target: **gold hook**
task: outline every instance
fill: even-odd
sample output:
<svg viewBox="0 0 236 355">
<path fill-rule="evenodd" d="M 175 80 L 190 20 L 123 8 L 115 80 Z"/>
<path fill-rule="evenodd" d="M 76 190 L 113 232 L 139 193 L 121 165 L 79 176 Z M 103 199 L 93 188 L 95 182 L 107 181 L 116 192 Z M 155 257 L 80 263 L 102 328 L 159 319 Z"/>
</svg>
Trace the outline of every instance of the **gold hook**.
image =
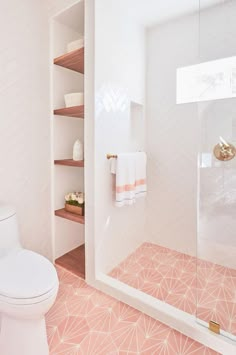
<svg viewBox="0 0 236 355">
<path fill-rule="evenodd" d="M 107 158 L 108 160 L 113 158 L 117 159 L 117 155 L 111 154 L 107 154 Z"/>
</svg>

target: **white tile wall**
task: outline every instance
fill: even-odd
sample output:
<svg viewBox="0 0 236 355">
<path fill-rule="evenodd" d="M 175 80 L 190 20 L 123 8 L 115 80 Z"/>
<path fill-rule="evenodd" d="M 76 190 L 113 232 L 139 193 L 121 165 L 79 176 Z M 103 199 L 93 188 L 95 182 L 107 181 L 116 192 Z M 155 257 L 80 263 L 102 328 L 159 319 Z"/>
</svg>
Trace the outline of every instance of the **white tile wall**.
<svg viewBox="0 0 236 355">
<path fill-rule="evenodd" d="M 95 85 L 96 103 L 95 126 L 95 201 L 95 237 L 96 259 L 96 271 L 107 272 L 136 248 L 143 241 L 145 216 L 145 201 L 139 201 L 136 206 L 119 208 L 115 207 L 112 191 L 112 176 L 110 172 L 110 163 L 106 158 L 106 153 L 115 153 L 136 151 L 145 149 L 145 126 L 143 126 L 142 106 L 145 102 L 145 35 L 144 28 L 136 23 L 134 19 L 126 14 L 123 7 L 121 8 L 116 0 L 101 0 L 95 2 L 95 11 L 96 15 L 95 30 Z M 132 101 L 139 105 L 131 104 Z"/>
<path fill-rule="evenodd" d="M 198 256 L 226 266 L 235 267 L 235 241 L 234 234 L 236 226 L 234 219 L 234 191 L 236 187 L 234 178 L 235 168 L 235 161 L 224 163 L 217 162 L 212 154 L 214 146 L 218 143 L 220 134 L 231 142 L 235 140 L 235 99 L 213 101 L 196 104 L 192 103 L 176 106 L 176 68 L 227 57 L 235 56 L 235 48 L 234 44 L 236 33 L 235 19 L 236 1 L 222 2 L 216 7 L 201 11 L 200 18 L 200 59 L 198 49 L 198 15 L 187 16 L 151 29 L 148 33 L 148 93 L 147 100 L 148 132 L 149 179 L 148 214 L 148 223 L 151 241 L 186 253 L 195 254 L 198 248 Z M 197 156 L 199 150 L 207 156 L 208 168 L 202 168 L 199 175 L 200 189 L 199 231 L 197 239 Z M 200 4 L 204 8 L 204 0 Z"/>
<path fill-rule="evenodd" d="M 181 66 L 185 66 L 197 63 L 198 57 L 198 16 L 187 16 L 150 29 L 147 33 L 147 136 L 148 146 L 147 150 L 149 159 L 148 164 L 148 190 L 147 237 L 153 242 L 167 247 L 176 250 L 190 254 L 196 254 L 197 199 L 197 162 L 199 131 L 197 104 L 176 105 L 176 69 Z"/>
</svg>

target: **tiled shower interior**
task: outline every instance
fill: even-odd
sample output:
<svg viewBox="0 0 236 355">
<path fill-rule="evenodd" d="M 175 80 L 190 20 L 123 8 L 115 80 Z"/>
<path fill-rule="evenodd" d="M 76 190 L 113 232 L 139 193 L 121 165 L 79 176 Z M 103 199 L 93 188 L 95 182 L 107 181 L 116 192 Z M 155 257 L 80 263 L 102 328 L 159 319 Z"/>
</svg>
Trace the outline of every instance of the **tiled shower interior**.
<svg viewBox="0 0 236 355">
<path fill-rule="evenodd" d="M 212 99 L 177 103 L 178 69 L 188 69 L 208 62 L 211 69 L 214 61 L 235 56 L 234 41 L 236 34 L 234 15 L 236 8 L 236 1 L 221 2 L 212 8 L 205 8 L 202 0 L 199 26 L 199 1 L 196 1 L 196 12 L 145 28 L 136 27 L 135 19 L 116 9 L 117 21 L 109 24 L 117 35 L 113 63 L 116 68 L 123 67 L 122 73 L 112 70 L 101 75 L 97 71 L 98 102 L 96 118 L 96 136 L 98 144 L 95 151 L 97 166 L 105 168 L 99 170 L 99 179 L 95 180 L 96 196 L 99 207 L 96 211 L 96 217 L 100 222 L 96 227 L 96 268 L 98 273 L 103 273 L 133 288 L 130 292 L 135 295 L 136 289 L 152 297 L 167 304 L 190 315 L 206 327 L 212 322 L 218 323 L 223 333 L 234 340 L 236 333 L 236 295 L 235 182 L 236 160 L 220 161 L 214 156 L 214 149 L 222 136 L 226 142 L 236 144 L 235 98 L 230 97 L 219 100 L 214 99 L 214 85 L 205 88 Z M 145 150 L 147 157 L 147 197 L 133 205 L 118 209 L 114 205 L 112 198 L 113 178 L 110 169 L 110 163 L 106 159 L 107 153 L 115 154 Z M 104 34 L 107 24 L 102 12 L 98 11 L 97 16 L 104 43 L 111 43 L 114 39 Z M 129 46 L 125 62 L 119 63 L 126 39 Z M 209 72 L 205 73 L 205 82 L 214 81 Z M 131 26 L 132 20 L 133 32 L 125 31 L 124 23 Z M 112 280 L 110 285 L 123 285 Z"/>
</svg>

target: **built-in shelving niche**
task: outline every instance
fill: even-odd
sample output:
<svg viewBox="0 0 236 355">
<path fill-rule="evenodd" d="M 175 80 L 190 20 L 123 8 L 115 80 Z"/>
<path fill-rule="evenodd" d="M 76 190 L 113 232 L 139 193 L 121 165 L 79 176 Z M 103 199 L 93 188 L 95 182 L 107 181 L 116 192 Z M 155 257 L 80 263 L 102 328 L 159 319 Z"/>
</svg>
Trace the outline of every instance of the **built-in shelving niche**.
<svg viewBox="0 0 236 355">
<path fill-rule="evenodd" d="M 82 189 L 82 179 L 76 188 L 76 180 L 75 176 L 70 174 L 76 174 L 76 170 L 72 169 L 71 172 L 64 170 L 71 167 L 84 168 L 84 161 L 75 161 L 72 159 L 60 159 L 60 154 L 63 154 L 59 143 L 64 135 L 63 129 L 67 129 L 70 134 L 65 134 L 65 139 L 71 139 L 65 144 L 73 146 L 72 141 L 74 124 L 69 119 L 66 127 L 64 119 L 56 119 L 57 116 L 71 117 L 84 119 L 84 106 L 63 107 L 63 93 L 78 92 L 82 90 L 84 78 L 84 48 L 77 49 L 66 54 L 67 44 L 79 38 L 79 35 L 84 35 L 84 1 L 81 1 L 66 10 L 53 18 L 53 39 L 52 43 L 54 56 L 53 61 L 54 65 L 53 74 L 53 97 L 54 106 L 60 107 L 54 109 L 53 113 L 55 117 L 53 121 L 54 133 L 54 142 L 57 142 L 54 146 L 54 153 L 57 158 L 53 161 L 55 166 L 64 166 L 64 168 L 55 168 L 54 177 L 54 186 L 55 206 L 58 208 L 54 211 L 55 217 L 55 250 L 56 264 L 60 265 L 60 261 L 63 262 L 63 267 L 70 269 L 68 265 L 72 263 L 71 255 L 78 260 L 74 263 L 75 267 L 80 264 L 84 268 L 85 249 L 82 245 L 84 242 L 84 231 L 81 229 L 85 222 L 85 217 L 68 212 L 64 208 L 60 208 L 61 200 L 61 193 L 74 188 Z M 65 219 L 73 223 L 61 224 L 60 219 Z M 75 222 L 82 227 L 75 227 Z M 71 177 L 74 183 L 70 184 Z M 63 71 L 65 67 L 69 71 Z M 78 270 L 74 270 L 77 275 Z"/>
</svg>

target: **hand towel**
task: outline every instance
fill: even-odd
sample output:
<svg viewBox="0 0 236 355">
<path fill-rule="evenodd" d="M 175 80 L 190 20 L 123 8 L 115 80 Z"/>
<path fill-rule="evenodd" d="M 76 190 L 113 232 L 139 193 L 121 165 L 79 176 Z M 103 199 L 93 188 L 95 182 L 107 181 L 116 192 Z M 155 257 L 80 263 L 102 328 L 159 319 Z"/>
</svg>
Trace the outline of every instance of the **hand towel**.
<svg viewBox="0 0 236 355">
<path fill-rule="evenodd" d="M 136 189 L 136 197 L 145 197 L 146 195 L 147 189 L 146 176 L 146 172 L 147 158 L 146 153 L 142 152 L 137 152 L 139 153 L 135 153 L 135 173 L 136 179 L 135 183 Z"/>
<path fill-rule="evenodd" d="M 142 152 L 137 153 L 128 153 L 118 154 L 116 161 L 113 160 L 111 164 L 111 172 L 116 174 L 116 184 L 115 191 L 116 189 L 115 200 L 115 205 L 119 207 L 127 205 L 131 205 L 135 203 L 137 198 L 142 197 L 146 195 L 147 188 L 146 183 L 146 154 Z"/>
</svg>

